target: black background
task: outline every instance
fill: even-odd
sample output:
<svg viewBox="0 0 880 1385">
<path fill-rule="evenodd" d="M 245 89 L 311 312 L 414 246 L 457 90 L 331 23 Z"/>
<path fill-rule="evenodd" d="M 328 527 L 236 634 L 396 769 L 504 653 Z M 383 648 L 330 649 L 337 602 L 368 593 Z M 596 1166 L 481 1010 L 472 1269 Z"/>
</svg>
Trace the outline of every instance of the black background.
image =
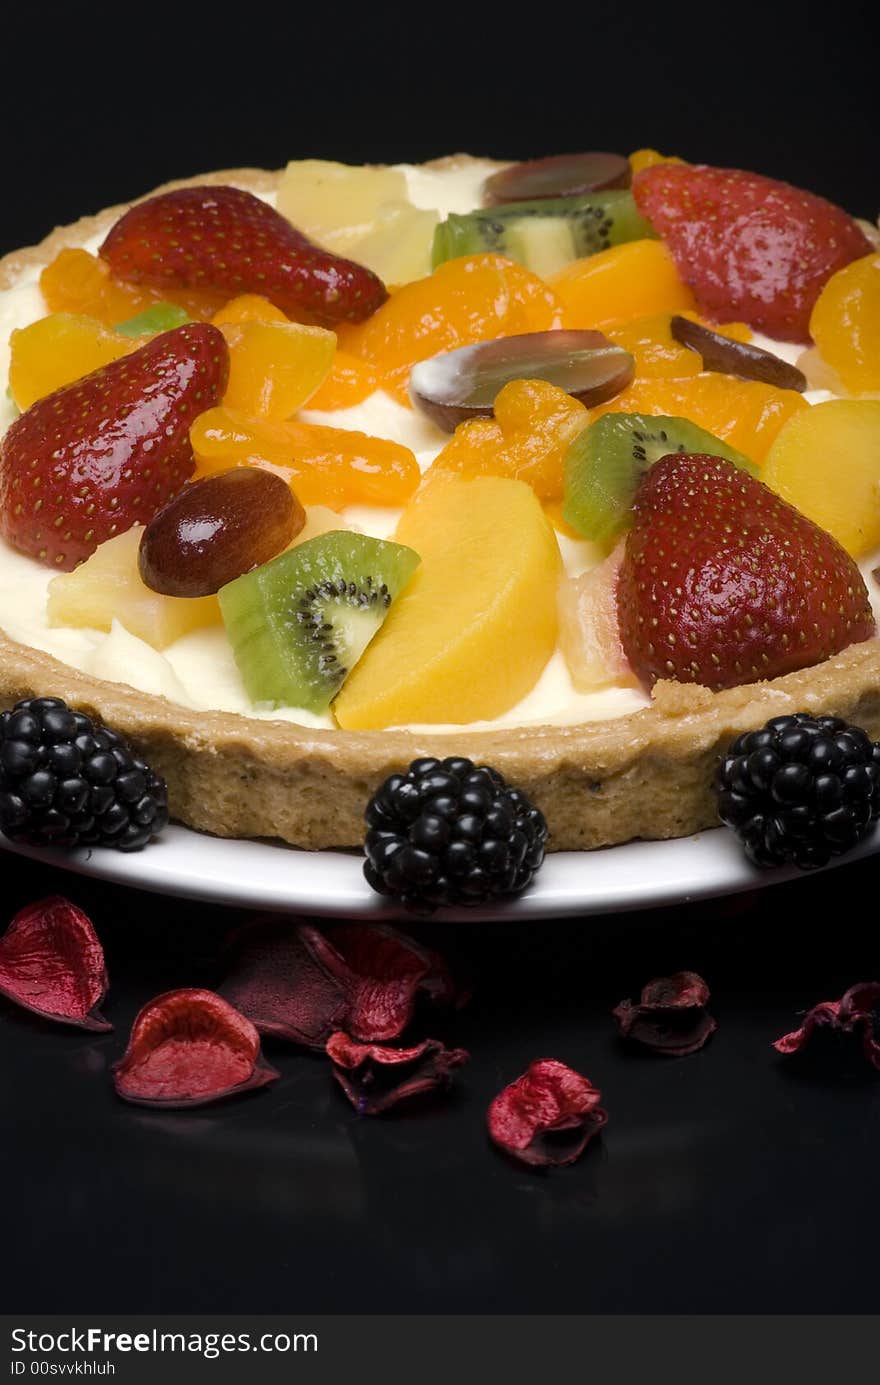
<svg viewBox="0 0 880 1385">
<path fill-rule="evenodd" d="M 768 1047 L 804 1007 L 878 973 L 873 863 L 740 899 L 614 919 L 434 930 L 439 941 L 458 950 L 475 977 L 475 1000 L 458 1018 L 429 1025 L 474 1053 L 456 1095 L 435 1107 L 376 1121 L 355 1118 L 319 1060 L 271 1047 L 283 1080 L 262 1094 L 204 1112 L 152 1113 L 119 1104 L 107 1074 L 139 1005 L 170 985 L 213 983 L 220 940 L 237 915 L 64 878 L 1 856 L 2 920 L 34 897 L 61 888 L 92 913 L 106 944 L 113 986 L 108 1011 L 118 1030 L 106 1039 L 64 1031 L 0 1006 L 4 1306 L 11 1311 L 870 1311 L 876 1308 L 880 1083 L 854 1050 L 785 1063 Z M 877 215 L 875 37 L 869 5 L 828 6 L 518 7 L 491 6 L 217 7 L 20 6 L 4 17 L 1 127 L 6 153 L 0 250 L 38 239 L 53 225 L 136 194 L 168 178 L 247 163 L 275 167 L 293 156 L 412 161 L 460 149 L 503 156 L 647 145 L 710 162 L 749 167 L 808 186 L 862 214 Z M 487 1146 L 483 1122 L 487 1101 L 535 1057 L 554 1055 L 582 1069 L 602 1087 L 612 1120 L 579 1166 L 544 1177 L 513 1168 Z M 677 1063 L 624 1054 L 613 1036 L 608 1010 L 649 977 L 691 967 L 708 977 L 720 1030 L 705 1052 Z"/>
</svg>

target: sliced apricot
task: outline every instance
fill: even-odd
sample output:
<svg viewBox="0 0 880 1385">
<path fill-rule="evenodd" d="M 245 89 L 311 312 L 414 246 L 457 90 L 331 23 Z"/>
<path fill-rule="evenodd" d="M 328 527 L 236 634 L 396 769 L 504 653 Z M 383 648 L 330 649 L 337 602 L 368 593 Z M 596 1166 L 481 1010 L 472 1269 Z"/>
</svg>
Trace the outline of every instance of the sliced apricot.
<svg viewBox="0 0 880 1385">
<path fill-rule="evenodd" d="M 810 407 L 799 393 L 752 381 L 742 381 L 733 377 L 716 373 L 705 373 L 686 379 L 636 379 L 628 389 L 607 404 L 595 407 L 590 413 L 591 420 L 611 411 L 684 417 L 729 443 L 757 464 L 761 464 L 781 428 L 793 414 Z"/>
<path fill-rule="evenodd" d="M 221 308 L 226 296 L 208 291 L 156 289 L 141 285 L 128 284 L 114 278 L 108 265 L 98 257 L 82 249 L 64 248 L 42 272 L 40 279 L 41 290 L 50 310 L 87 314 L 110 326 L 128 320 L 159 302 L 173 302 L 184 309 L 193 319 L 208 319 Z"/>
<path fill-rule="evenodd" d="M 401 444 L 354 431 L 291 421 L 286 422 L 250 417 L 230 408 L 218 407 L 201 414 L 189 432 L 200 476 L 242 465 L 266 467 L 285 478 L 303 505 L 324 505 L 337 509 L 356 504 L 398 507 L 405 504 L 419 485 L 420 473 L 414 454 Z"/>
<path fill-rule="evenodd" d="M 810 331 L 823 362 L 834 371 L 846 390 L 854 394 L 880 391 L 880 254 L 875 253 L 858 259 L 832 275 L 823 288 L 813 309 L 810 321 Z"/>
<path fill-rule="evenodd" d="M 410 369 L 418 361 L 462 345 L 521 333 L 547 330 L 565 325 L 563 304 L 550 287 L 524 267 L 496 254 L 479 254 L 445 262 L 430 275 L 398 288 L 378 311 L 364 323 L 339 335 L 342 348 L 367 361 L 379 374 L 383 387 L 404 403 L 409 404 L 407 386 Z"/>
<path fill-rule="evenodd" d="M 224 404 L 243 413 L 281 420 L 287 419 L 307 402 L 323 382 L 330 371 L 336 347 L 336 334 L 323 328 L 288 322 L 246 320 L 224 324 L 220 327 L 229 347 L 230 370 Z"/>
<path fill-rule="evenodd" d="M 137 340 L 115 333 L 93 318 L 84 315 L 58 312 L 47 316 L 11 333 L 10 342 L 9 386 L 17 406 L 23 411 L 37 400 L 107 364 L 134 349 L 140 344 Z"/>
<path fill-rule="evenodd" d="M 587 426 L 589 415 L 585 406 L 556 386 L 544 380 L 514 380 L 505 385 L 496 398 L 493 418 L 478 419 L 460 424 L 450 441 L 434 461 L 431 471 L 455 471 L 467 476 L 492 475 L 521 480 L 531 485 L 538 497 L 546 501 L 559 500 L 563 493 L 564 459 L 570 443 Z"/>
<path fill-rule="evenodd" d="M 286 322 L 291 321 L 284 312 L 267 298 L 257 294 L 243 294 L 225 303 L 211 318 L 214 325 L 221 326 L 225 324 L 256 321 L 261 322 Z"/>
<path fill-rule="evenodd" d="M 331 411 L 352 407 L 370 396 L 380 385 L 379 376 L 372 366 L 348 352 L 337 348 L 329 374 L 309 402 L 309 407 L 314 410 Z"/>
<path fill-rule="evenodd" d="M 680 278 L 669 250 L 661 240 L 642 239 L 621 244 L 570 264 L 550 278 L 550 284 L 564 305 L 569 327 L 592 328 L 657 313 L 678 313 L 696 308 L 696 302 L 689 288 Z"/>
</svg>

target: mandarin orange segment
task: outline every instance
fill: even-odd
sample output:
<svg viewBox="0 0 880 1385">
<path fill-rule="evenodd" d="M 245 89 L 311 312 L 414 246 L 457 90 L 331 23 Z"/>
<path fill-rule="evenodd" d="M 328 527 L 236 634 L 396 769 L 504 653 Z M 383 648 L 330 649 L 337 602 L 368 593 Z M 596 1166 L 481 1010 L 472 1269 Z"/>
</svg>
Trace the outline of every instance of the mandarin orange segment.
<svg viewBox="0 0 880 1385">
<path fill-rule="evenodd" d="M 810 407 L 799 393 L 754 381 L 745 381 L 717 373 L 705 373 L 688 379 L 636 379 L 629 388 L 609 403 L 595 407 L 590 413 L 591 421 L 608 412 L 637 413 L 683 417 L 688 419 L 727 442 L 760 466 L 781 428 L 794 413 Z"/>
<path fill-rule="evenodd" d="M 592 328 L 657 313 L 676 313 L 696 309 L 696 302 L 689 288 L 680 278 L 669 250 L 661 240 L 644 239 L 624 243 L 571 263 L 550 279 L 550 284 L 564 305 L 569 327 Z"/>
<path fill-rule="evenodd" d="M 95 319 L 81 314 L 54 313 L 12 332 L 10 340 L 9 386 L 16 404 L 22 410 L 29 408 L 32 403 L 100 368 L 137 347 L 140 341 L 112 332 Z"/>
<path fill-rule="evenodd" d="M 635 374 L 638 379 L 657 378 L 683 378 L 701 373 L 703 364 L 699 353 L 683 345 L 672 336 L 670 312 L 644 316 L 604 326 L 603 330 L 608 337 L 633 355 L 636 365 Z M 695 312 L 685 311 L 679 315 L 710 327 L 713 331 L 736 340 L 748 342 L 753 334 L 745 324 L 732 323 L 720 326 L 703 322 Z"/>
<path fill-rule="evenodd" d="M 566 325 L 563 305 L 551 288 L 524 267 L 496 254 L 479 254 L 444 262 L 433 274 L 400 287 L 367 322 L 342 334 L 341 345 L 348 351 L 368 361 L 381 377 L 383 387 L 404 403 L 409 404 L 407 386 L 410 369 L 418 361 L 459 346 L 522 333 L 547 330 Z"/>
<path fill-rule="evenodd" d="M 222 306 L 226 296 L 208 291 L 156 289 L 125 283 L 114 278 L 108 265 L 98 257 L 82 249 L 65 248 L 42 272 L 39 283 L 49 310 L 86 314 L 109 326 L 128 320 L 159 302 L 173 302 L 185 310 L 193 319 L 207 319 Z"/>
<path fill-rule="evenodd" d="M 221 325 L 221 329 L 229 347 L 230 372 L 223 404 L 242 413 L 282 420 L 289 418 L 309 400 L 330 372 L 336 346 L 336 337 L 332 331 L 297 323 L 245 320 Z"/>
<path fill-rule="evenodd" d="M 400 507 L 407 503 L 420 482 L 420 471 L 413 452 L 401 444 L 350 430 L 295 422 L 285 422 L 249 417 L 234 410 L 219 406 L 198 417 L 190 432 L 199 476 L 242 465 L 263 466 L 283 476 L 303 505 L 325 505 L 335 509 L 354 504 Z"/>
<path fill-rule="evenodd" d="M 880 391 L 880 254 L 871 254 L 854 261 L 833 275 L 823 287 L 810 318 L 810 331 L 823 362 L 833 370 L 847 391 L 856 394 Z"/>
<path fill-rule="evenodd" d="M 641 148 L 629 154 L 629 161 L 633 175 L 645 169 L 659 164 L 670 163 L 681 163 L 685 161 L 677 156 L 665 156 L 658 151 L 650 148 Z"/>
<path fill-rule="evenodd" d="M 263 322 L 286 322 L 290 320 L 282 310 L 274 305 L 269 299 L 257 294 L 244 294 L 228 301 L 213 315 L 212 322 L 219 327 L 226 324 L 256 321 Z"/>
<path fill-rule="evenodd" d="M 309 408 L 315 410 L 330 411 L 352 407 L 362 402 L 380 387 L 380 379 L 373 367 L 346 351 L 337 349 L 329 375 L 309 401 Z"/>
<path fill-rule="evenodd" d="M 556 386 L 544 380 L 514 380 L 505 385 L 495 400 L 494 418 L 473 420 L 459 425 L 450 441 L 434 461 L 432 470 L 455 471 L 467 476 L 492 475 L 521 480 L 531 485 L 538 497 L 545 501 L 559 500 L 563 493 L 564 459 L 570 443 L 587 426 L 589 415 L 585 406 Z"/>
</svg>

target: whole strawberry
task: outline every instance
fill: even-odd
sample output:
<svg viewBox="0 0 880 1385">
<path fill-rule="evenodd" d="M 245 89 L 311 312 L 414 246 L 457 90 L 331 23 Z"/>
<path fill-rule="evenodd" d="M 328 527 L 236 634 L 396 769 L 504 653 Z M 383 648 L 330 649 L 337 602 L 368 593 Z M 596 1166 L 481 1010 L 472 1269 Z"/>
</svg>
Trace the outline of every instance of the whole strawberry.
<svg viewBox="0 0 880 1385">
<path fill-rule="evenodd" d="M 714 690 L 776 677 L 817 663 L 874 634 L 875 626 L 867 589 L 856 563 L 834 539 L 761 483 L 721 458 L 695 454 L 673 454 L 658 461 L 648 472 L 635 501 L 635 523 L 628 535 L 616 593 L 622 645 L 634 670 L 648 688 L 661 678 L 701 684 Z"/>
<path fill-rule="evenodd" d="M 262 294 L 292 318 L 305 317 L 324 326 L 343 321 L 360 322 L 372 314 L 388 297 L 384 285 L 370 270 L 318 247 L 269 205 L 249 192 L 227 186 L 181 188 L 134 205 L 112 228 L 99 251 L 118 278 L 161 288 L 210 288 L 228 293 L 230 297 L 246 293 Z"/>
<path fill-rule="evenodd" d="M 870 253 L 872 247 L 855 219 L 825 199 L 776 180 L 748 172 L 665 162 L 643 170 L 633 179 L 633 193 L 639 209 L 670 248 L 680 276 L 690 285 L 701 309 L 716 321 L 744 320 L 757 330 L 779 340 L 809 342 L 809 317 L 820 291 L 832 274 L 855 259 Z"/>
<path fill-rule="evenodd" d="M 159 335 L 134 352 L 37 401 L 10 426 L 0 445 L 0 533 L 12 546 L 54 568 L 69 571 L 91 555 L 100 543 L 138 523 L 147 523 L 184 485 L 195 469 L 189 429 L 196 416 L 219 402 L 226 388 L 229 368 L 228 347 L 218 327 L 196 322 Z"/>
</svg>

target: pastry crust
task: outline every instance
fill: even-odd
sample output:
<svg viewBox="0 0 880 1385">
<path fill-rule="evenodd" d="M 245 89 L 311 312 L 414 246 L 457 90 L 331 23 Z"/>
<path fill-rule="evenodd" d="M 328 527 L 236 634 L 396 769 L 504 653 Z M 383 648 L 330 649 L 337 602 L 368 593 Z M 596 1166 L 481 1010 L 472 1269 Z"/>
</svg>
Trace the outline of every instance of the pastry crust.
<svg viewBox="0 0 880 1385">
<path fill-rule="evenodd" d="M 880 739 L 880 638 L 853 646 L 823 664 L 770 681 L 713 693 L 699 686 L 658 683 L 651 708 L 606 722 L 460 733 L 358 732 L 311 730 L 283 721 L 264 721 L 228 713 L 191 711 L 163 699 L 83 674 L 47 654 L 13 641 L 0 631 L 0 705 L 5 707 L 26 696 L 57 695 L 129 736 L 167 780 L 173 817 L 189 826 L 225 837 L 270 837 L 306 848 L 351 847 L 362 842 L 365 801 L 384 778 L 417 756 L 459 754 L 491 763 L 532 797 L 548 818 L 552 849 L 584 850 L 640 838 L 661 839 L 685 836 L 717 822 L 711 786 L 715 768 L 731 739 L 774 716 L 799 711 L 842 716 Z M 17 251 L 0 260 L 0 288 L 10 286 L 30 266 L 46 264 L 61 249 L 107 230 L 127 207 L 119 205 L 52 232 L 39 246 Z M 281 175 L 251 168 L 206 174 L 156 189 L 227 181 L 258 192 L 272 189 Z M 431 166 L 446 167 L 469 158 L 458 154 Z"/>
</svg>

